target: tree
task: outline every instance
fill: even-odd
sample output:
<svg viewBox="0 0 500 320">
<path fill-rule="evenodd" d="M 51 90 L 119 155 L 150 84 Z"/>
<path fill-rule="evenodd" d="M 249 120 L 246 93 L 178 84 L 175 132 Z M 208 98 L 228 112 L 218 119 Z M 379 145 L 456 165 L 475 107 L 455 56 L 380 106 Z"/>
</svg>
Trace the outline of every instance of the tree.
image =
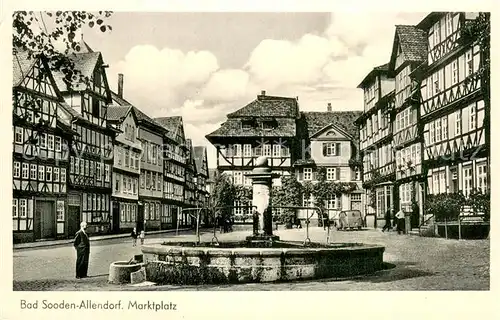
<svg viewBox="0 0 500 320">
<path fill-rule="evenodd" d="M 213 208 L 218 207 L 226 207 L 233 206 L 235 200 L 236 188 L 226 175 L 221 174 L 216 177 L 213 189 L 210 197 L 211 201 L 211 205 Z M 221 209 L 222 216 L 227 217 L 232 214 L 233 210 L 229 208 Z"/>
<path fill-rule="evenodd" d="M 282 185 L 279 187 L 274 187 L 272 195 L 272 206 L 301 206 L 302 202 L 303 187 L 301 183 L 293 176 L 282 176 L 281 179 Z M 289 229 L 295 221 L 297 214 L 296 209 L 283 209 L 279 211 L 282 213 L 278 217 L 278 221 L 285 224 Z"/>
<path fill-rule="evenodd" d="M 65 81 L 69 85 L 81 82 L 88 82 L 89 80 L 81 75 L 79 71 L 74 69 L 74 63 L 67 57 L 71 53 L 78 52 L 83 48 L 80 48 L 80 42 L 76 37 L 76 33 L 85 26 L 92 28 L 97 28 L 102 32 L 112 31 L 112 27 L 104 22 L 112 15 L 112 11 L 100 11 L 97 13 L 93 13 L 82 11 L 65 11 L 49 12 L 17 11 L 13 14 L 13 54 L 20 50 L 28 52 L 28 57 L 43 55 L 47 60 L 52 71 L 61 71 L 65 76 Z"/>
</svg>

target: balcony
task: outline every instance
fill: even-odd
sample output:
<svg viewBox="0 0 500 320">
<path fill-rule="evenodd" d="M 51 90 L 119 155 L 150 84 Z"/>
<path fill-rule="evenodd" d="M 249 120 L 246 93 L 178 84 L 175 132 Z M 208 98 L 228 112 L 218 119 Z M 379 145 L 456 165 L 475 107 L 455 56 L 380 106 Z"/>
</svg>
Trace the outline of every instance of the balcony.
<svg viewBox="0 0 500 320">
<path fill-rule="evenodd" d="M 478 71 L 468 77 L 462 81 L 448 88 L 434 96 L 424 101 L 421 105 L 421 117 L 425 117 L 430 114 L 442 108 L 463 98 L 472 94 L 481 89 L 481 75 Z"/>
<path fill-rule="evenodd" d="M 448 53 L 455 49 L 459 46 L 459 41 L 461 30 L 460 28 L 447 37 L 441 42 L 428 50 L 428 62 L 429 66 L 443 57 Z"/>
</svg>

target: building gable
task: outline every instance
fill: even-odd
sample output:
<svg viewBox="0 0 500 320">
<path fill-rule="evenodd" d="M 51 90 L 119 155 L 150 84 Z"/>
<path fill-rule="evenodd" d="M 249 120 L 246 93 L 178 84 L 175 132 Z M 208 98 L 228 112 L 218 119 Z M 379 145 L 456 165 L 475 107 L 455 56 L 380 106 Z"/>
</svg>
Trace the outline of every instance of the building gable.
<svg viewBox="0 0 500 320">
<path fill-rule="evenodd" d="M 329 124 L 312 135 L 310 139 L 313 140 L 354 140 L 354 138 L 341 128 L 340 127 L 333 124 Z"/>
</svg>

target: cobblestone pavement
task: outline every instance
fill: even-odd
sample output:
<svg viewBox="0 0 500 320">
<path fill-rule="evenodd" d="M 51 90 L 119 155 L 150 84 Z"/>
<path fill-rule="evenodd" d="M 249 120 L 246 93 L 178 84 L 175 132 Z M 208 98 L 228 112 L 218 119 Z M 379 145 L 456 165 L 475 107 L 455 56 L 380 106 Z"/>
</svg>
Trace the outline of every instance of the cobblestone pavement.
<svg viewBox="0 0 500 320">
<path fill-rule="evenodd" d="M 181 290 L 186 291 L 207 290 L 238 291 L 256 290 L 260 291 L 275 290 L 308 290 L 313 291 L 332 290 L 490 290 L 490 240 L 449 240 L 438 238 L 426 238 L 414 236 L 398 235 L 394 232 L 384 233 L 378 230 L 363 230 L 359 231 L 331 231 L 331 242 L 358 242 L 385 245 L 384 261 L 392 267 L 369 276 L 339 280 L 330 279 L 284 283 L 250 284 L 215 286 L 161 286 L 139 287 L 110 285 L 106 283 L 109 264 L 113 261 L 127 260 L 139 249 L 130 247 L 130 241 L 105 243 L 93 247 L 91 255 L 91 278 L 80 281 L 73 280 L 74 253 L 72 248 L 59 248 L 14 252 L 14 290 L 21 290 Z M 275 233 L 285 240 L 303 240 L 305 236 L 305 229 L 278 230 Z M 311 241 L 324 242 L 326 238 L 322 228 L 310 228 Z M 249 234 L 243 231 L 220 235 L 220 239 L 242 239 Z M 201 236 L 203 241 L 210 241 L 212 235 L 208 233 Z M 147 239 L 151 242 L 160 242 L 164 237 Z M 33 270 L 32 265 L 47 267 Z M 178 237 L 193 237 L 191 234 Z"/>
</svg>

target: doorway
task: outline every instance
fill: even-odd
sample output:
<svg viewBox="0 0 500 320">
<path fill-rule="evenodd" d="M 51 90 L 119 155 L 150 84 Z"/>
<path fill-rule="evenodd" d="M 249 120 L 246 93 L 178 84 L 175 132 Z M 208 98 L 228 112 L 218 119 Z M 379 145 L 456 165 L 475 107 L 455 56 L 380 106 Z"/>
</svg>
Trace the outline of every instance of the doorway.
<svg viewBox="0 0 500 320">
<path fill-rule="evenodd" d="M 74 237 L 76 233 L 80 228 L 80 207 L 78 206 L 68 206 L 68 237 Z"/>
<path fill-rule="evenodd" d="M 143 204 L 139 204 L 138 206 L 137 223 L 137 231 L 139 232 L 143 230 L 144 230 L 144 206 Z"/>
<path fill-rule="evenodd" d="M 41 201 L 37 200 L 36 203 L 36 213 L 35 211 L 36 216 L 37 224 L 39 228 L 39 233 L 38 231 L 39 239 L 51 239 L 55 238 L 56 223 L 55 220 L 55 210 L 54 201 Z"/>
<path fill-rule="evenodd" d="M 115 233 L 119 233 L 120 229 L 120 223 L 119 225 L 120 217 L 120 203 L 117 201 L 113 201 L 112 214 L 112 232 Z"/>
</svg>

